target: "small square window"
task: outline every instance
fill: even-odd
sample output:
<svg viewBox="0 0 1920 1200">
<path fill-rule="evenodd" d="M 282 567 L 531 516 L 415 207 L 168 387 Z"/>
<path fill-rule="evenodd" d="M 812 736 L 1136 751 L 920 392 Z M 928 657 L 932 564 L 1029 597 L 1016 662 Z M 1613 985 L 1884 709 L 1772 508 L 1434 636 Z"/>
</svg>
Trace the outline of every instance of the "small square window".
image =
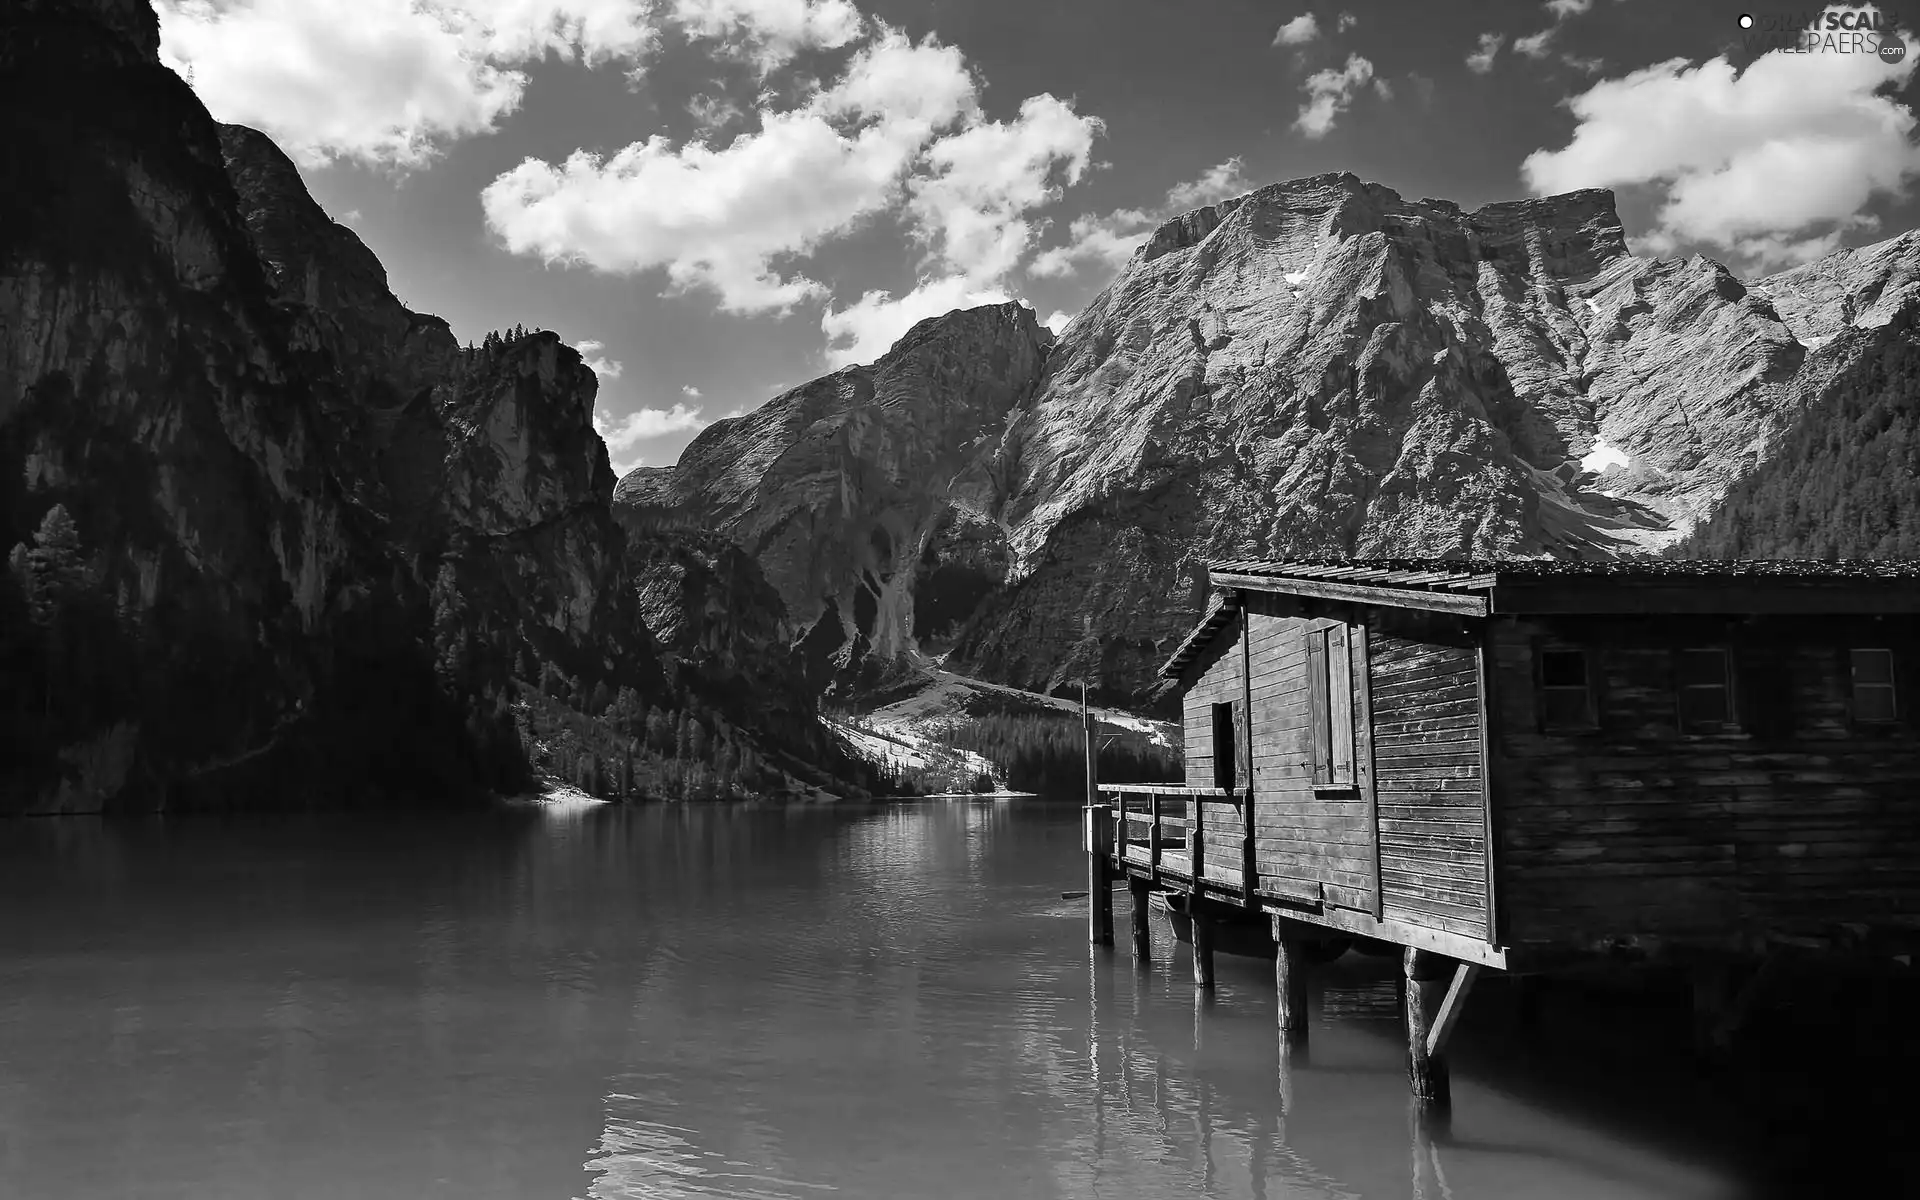
<svg viewBox="0 0 1920 1200">
<path fill-rule="evenodd" d="M 1855 721 L 1873 723 L 1889 722 L 1896 719 L 1897 713 L 1893 652 L 1884 648 L 1854 649 L 1850 652 L 1852 708 Z"/>
<path fill-rule="evenodd" d="M 1590 728 L 1594 720 L 1588 657 L 1585 651 L 1574 649 L 1545 649 L 1540 652 L 1541 715 L 1544 728 L 1551 730 Z"/>
<path fill-rule="evenodd" d="M 1680 649 L 1676 661 L 1677 702 L 1680 725 L 1685 730 L 1717 730 L 1733 721 L 1730 671 L 1727 652 L 1722 648 Z"/>
</svg>

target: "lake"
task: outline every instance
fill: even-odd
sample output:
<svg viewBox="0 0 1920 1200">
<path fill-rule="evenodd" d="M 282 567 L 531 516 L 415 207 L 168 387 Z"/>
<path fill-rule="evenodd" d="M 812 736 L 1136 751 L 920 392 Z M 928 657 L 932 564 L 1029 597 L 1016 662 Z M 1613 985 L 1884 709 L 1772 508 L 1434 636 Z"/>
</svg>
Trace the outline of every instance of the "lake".
<svg viewBox="0 0 1920 1200">
<path fill-rule="evenodd" d="M 1709 1079 L 1664 1046 L 1664 1017 L 1554 996 L 1539 1027 L 1519 1028 L 1499 980 L 1481 985 L 1455 1042 L 1451 1122 L 1415 1121 L 1407 1102 L 1392 961 L 1350 956 L 1316 974 L 1310 1047 L 1281 1061 L 1270 964 L 1222 957 L 1215 994 L 1196 997 L 1187 960 L 1156 921 L 1156 962 L 1138 969 L 1125 948 L 1125 893 L 1116 905 L 1121 948 L 1088 947 L 1083 902 L 1060 898 L 1086 877 L 1073 802 L 964 800 L 876 806 L 646 806 L 395 816 L 0 822 L 0 1196 L 15 1198 L 626 1197 L 905 1200 L 939 1197 L 1549 1197 L 1553 1198 L 1811 1196 L 1861 1169 L 1899 1170 L 1890 1141 L 1907 1117 L 1876 1102 L 1837 1106 L 1798 1076 L 1775 1088 L 1798 1106 Z"/>
</svg>

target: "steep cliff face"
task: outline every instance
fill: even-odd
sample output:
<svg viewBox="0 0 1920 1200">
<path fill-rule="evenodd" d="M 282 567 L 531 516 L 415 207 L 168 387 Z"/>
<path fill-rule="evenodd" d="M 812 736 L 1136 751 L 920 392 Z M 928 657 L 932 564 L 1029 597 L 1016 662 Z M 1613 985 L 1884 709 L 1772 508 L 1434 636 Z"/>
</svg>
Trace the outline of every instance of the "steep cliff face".
<svg viewBox="0 0 1920 1200">
<path fill-rule="evenodd" d="M 982 513 L 996 496 L 981 448 L 998 439 L 1009 413 L 1030 396 L 1052 337 L 1024 307 L 1003 304 L 921 322 L 871 367 L 850 367 L 786 393 L 749 415 L 716 423 L 701 432 L 672 469 L 642 469 L 623 479 L 615 498 L 624 518 L 638 528 L 696 526 L 729 536 L 752 556 L 782 600 L 791 625 L 810 634 L 803 644 L 816 664 L 846 669 L 871 654 L 885 659 L 912 645 L 916 582 L 927 547 L 955 508 Z"/>
<path fill-rule="evenodd" d="M 0 194 L 0 544 L 16 547 L 0 589 L 7 763 L 0 809 L 36 811 L 448 798 L 526 782 L 529 749 L 510 709 L 524 684 L 560 679 L 584 709 L 588 692 L 684 710 L 684 698 L 667 690 L 610 500 L 615 481 L 590 419 L 596 382 L 576 353 L 542 333 L 460 349 L 443 321 L 410 312 L 391 295 L 378 260 L 312 202 L 291 163 L 258 132 L 215 125 L 182 81 L 158 64 L 154 13 L 143 4 L 40 0 L 0 11 L 0 174 L 49 184 Z"/>
<path fill-rule="evenodd" d="M 1844 354 L 1819 350 L 1841 325 L 1883 323 L 1911 288 L 1920 253 L 1910 236 L 1747 285 L 1704 257 L 1660 261 L 1630 255 L 1610 192 L 1593 190 L 1466 211 L 1443 200 L 1412 201 L 1347 174 L 1275 185 L 1168 221 L 1046 352 L 1035 377 L 997 384 L 1001 427 L 946 444 L 941 473 L 922 489 L 947 501 L 904 504 L 897 494 L 859 488 L 859 523 L 792 520 L 795 512 L 834 512 L 835 483 L 900 472 L 887 441 L 846 442 L 830 471 L 776 472 L 787 456 L 813 467 L 804 430 L 834 413 L 835 375 L 703 436 L 677 468 L 623 481 L 623 494 L 682 520 L 703 519 L 780 564 L 846 563 L 875 568 L 875 596 L 904 566 L 867 558 L 858 543 L 874 527 L 920 529 L 921 581 L 946 601 L 857 611 L 846 629 L 847 580 L 783 567 L 775 575 L 803 633 L 820 607 L 843 624 L 841 646 L 866 636 L 876 652 L 911 646 L 933 634 L 913 614 L 938 609 L 941 638 L 957 630 L 949 665 L 1043 692 L 1085 676 L 1112 698 L 1141 701 L 1155 685 L 1151 671 L 1200 610 L 1206 558 L 1272 555 L 1609 555 L 1655 551 L 1684 537 L 1734 485 L 1767 461 Z M 965 559 L 988 569 L 940 576 L 941 507 L 958 507 L 991 536 L 964 539 Z M 978 313 L 956 313 L 917 328 L 902 346 L 937 344 L 977 325 Z M 943 412 L 944 392 L 900 397 L 902 411 Z"/>
</svg>

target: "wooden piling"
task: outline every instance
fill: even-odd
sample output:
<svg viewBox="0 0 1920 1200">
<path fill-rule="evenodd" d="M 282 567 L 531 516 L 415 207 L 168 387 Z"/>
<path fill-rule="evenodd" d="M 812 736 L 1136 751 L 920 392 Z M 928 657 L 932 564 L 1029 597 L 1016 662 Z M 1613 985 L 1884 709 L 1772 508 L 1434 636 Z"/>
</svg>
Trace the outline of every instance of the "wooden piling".
<svg viewBox="0 0 1920 1200">
<path fill-rule="evenodd" d="M 1214 961 L 1214 931 L 1213 920 L 1194 911 L 1191 920 L 1194 982 L 1197 988 L 1212 989 L 1215 984 Z"/>
<path fill-rule="evenodd" d="M 1305 1044 L 1308 1032 L 1307 977 L 1308 967 L 1302 942 L 1297 938 L 1289 936 L 1276 937 L 1275 975 L 1278 998 L 1277 1025 L 1283 1046 Z"/>
<path fill-rule="evenodd" d="M 1407 947 L 1403 957 L 1404 986 L 1403 1007 L 1408 1056 L 1408 1076 L 1413 1099 L 1419 1104 L 1440 1108 L 1450 1105 L 1450 1081 L 1445 1056 L 1431 1047 L 1430 1036 L 1432 1030 L 1429 1015 L 1438 1005 L 1445 990 L 1448 960 L 1433 953 Z"/>
<path fill-rule="evenodd" d="M 1113 945 L 1112 895 L 1110 858 L 1112 853 L 1112 831 L 1111 809 L 1106 806 L 1088 804 L 1084 810 L 1083 837 L 1088 866 L 1089 941 L 1094 945 L 1109 946 Z"/>
<path fill-rule="evenodd" d="M 1144 963 L 1151 960 L 1151 938 L 1150 915 L 1151 889 L 1147 880 L 1139 878 L 1130 878 L 1128 882 L 1131 904 L 1131 929 L 1133 954 L 1138 961 Z"/>
</svg>

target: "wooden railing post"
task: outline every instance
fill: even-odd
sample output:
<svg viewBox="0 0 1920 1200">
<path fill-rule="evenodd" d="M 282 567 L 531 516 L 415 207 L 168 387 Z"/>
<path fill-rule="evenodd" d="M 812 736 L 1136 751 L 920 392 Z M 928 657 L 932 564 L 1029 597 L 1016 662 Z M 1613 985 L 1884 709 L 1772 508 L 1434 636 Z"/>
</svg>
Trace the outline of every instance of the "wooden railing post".
<svg viewBox="0 0 1920 1200">
<path fill-rule="evenodd" d="M 1113 842 L 1112 810 L 1104 806 L 1088 804 L 1084 810 L 1084 828 L 1088 867 L 1089 930 L 1091 944 L 1109 946 L 1113 945 L 1112 914 L 1111 858 Z"/>
<path fill-rule="evenodd" d="M 1150 814 L 1151 820 L 1149 840 L 1149 878 L 1157 885 L 1159 881 L 1162 830 L 1161 819 L 1160 792 L 1156 790 L 1150 793 Z"/>
<path fill-rule="evenodd" d="M 1188 821 L 1187 844 L 1194 896 L 1199 896 L 1203 878 L 1203 799 L 1198 796 L 1191 796 L 1187 802 Z"/>
</svg>

